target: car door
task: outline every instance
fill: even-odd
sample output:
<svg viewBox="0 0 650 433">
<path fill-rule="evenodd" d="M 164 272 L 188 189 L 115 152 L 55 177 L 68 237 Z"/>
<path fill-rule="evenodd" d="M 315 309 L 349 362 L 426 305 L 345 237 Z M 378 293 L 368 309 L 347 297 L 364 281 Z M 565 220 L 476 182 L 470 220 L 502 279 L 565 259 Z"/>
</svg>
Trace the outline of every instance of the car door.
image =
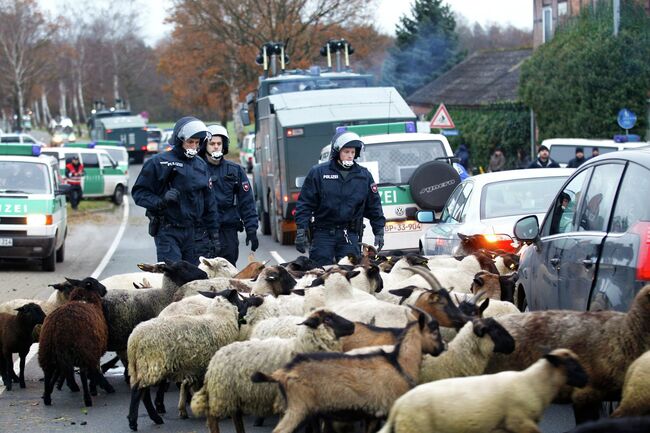
<svg viewBox="0 0 650 433">
<path fill-rule="evenodd" d="M 587 309 L 595 311 L 605 309 L 627 312 L 636 294 L 650 279 L 650 273 L 647 265 L 650 239 L 650 170 L 633 162 L 628 162 L 617 196 L 607 236 L 604 242 L 598 265 L 596 280 Z"/>
<path fill-rule="evenodd" d="M 577 173 L 556 197 L 545 219 L 540 232 L 540 240 L 527 254 L 527 266 L 523 271 L 527 285 L 527 301 L 531 310 L 556 309 L 560 307 L 560 294 L 559 290 L 560 270 L 560 263 L 565 252 L 572 244 L 570 237 L 575 230 L 577 217 L 576 209 L 578 209 L 583 192 L 592 173 L 592 169 L 588 168 Z M 562 196 L 567 196 L 571 199 L 566 208 L 562 209 L 560 200 Z"/>
<path fill-rule="evenodd" d="M 112 160 L 108 153 L 102 151 L 98 152 L 100 162 L 100 167 L 104 182 L 102 195 L 107 196 L 112 195 L 118 182 L 123 176 L 122 171 L 117 167 L 117 163 Z"/>
<path fill-rule="evenodd" d="M 594 167 L 588 186 L 579 205 L 577 217 L 572 220 L 572 231 L 567 237 L 560 250 L 555 252 L 555 257 L 559 257 L 558 272 L 559 276 L 558 287 L 558 306 L 563 309 L 584 311 L 588 308 L 589 296 L 596 276 L 602 244 L 607 234 L 609 222 L 620 180 L 625 168 L 624 161 L 608 161 Z"/>
<path fill-rule="evenodd" d="M 84 196 L 99 196 L 103 194 L 104 188 L 104 179 L 101 170 L 98 155 L 96 152 L 81 152 L 82 163 L 84 167 L 83 188 L 83 192 Z"/>
</svg>

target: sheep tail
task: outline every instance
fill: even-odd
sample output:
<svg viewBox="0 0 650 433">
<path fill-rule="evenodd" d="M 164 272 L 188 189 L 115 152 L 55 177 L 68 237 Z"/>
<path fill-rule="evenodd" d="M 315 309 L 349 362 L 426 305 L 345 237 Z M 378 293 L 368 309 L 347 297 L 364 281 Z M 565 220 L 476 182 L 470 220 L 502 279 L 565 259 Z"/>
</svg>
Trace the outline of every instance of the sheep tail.
<svg viewBox="0 0 650 433">
<path fill-rule="evenodd" d="M 261 383 L 272 382 L 274 383 L 278 381 L 271 376 L 258 371 L 254 373 L 251 377 L 251 381 L 254 383 Z"/>
<path fill-rule="evenodd" d="M 192 396 L 191 403 L 191 407 L 192 413 L 196 416 L 207 416 L 208 411 L 209 407 L 209 398 L 207 390 L 207 385 L 205 385 Z"/>
</svg>

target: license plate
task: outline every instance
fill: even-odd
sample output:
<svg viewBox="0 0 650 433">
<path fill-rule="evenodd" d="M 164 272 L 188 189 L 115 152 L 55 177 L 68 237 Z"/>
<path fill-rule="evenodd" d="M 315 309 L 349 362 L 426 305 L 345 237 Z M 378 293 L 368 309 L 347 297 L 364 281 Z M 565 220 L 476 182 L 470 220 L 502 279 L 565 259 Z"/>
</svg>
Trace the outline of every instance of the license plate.
<svg viewBox="0 0 650 433">
<path fill-rule="evenodd" d="M 421 231 L 421 223 L 414 221 L 403 221 L 401 222 L 387 222 L 385 226 L 385 232 L 404 232 Z"/>
<path fill-rule="evenodd" d="M 9 247 L 13 246 L 13 239 L 11 238 L 0 238 L 0 246 L 4 246 Z"/>
</svg>

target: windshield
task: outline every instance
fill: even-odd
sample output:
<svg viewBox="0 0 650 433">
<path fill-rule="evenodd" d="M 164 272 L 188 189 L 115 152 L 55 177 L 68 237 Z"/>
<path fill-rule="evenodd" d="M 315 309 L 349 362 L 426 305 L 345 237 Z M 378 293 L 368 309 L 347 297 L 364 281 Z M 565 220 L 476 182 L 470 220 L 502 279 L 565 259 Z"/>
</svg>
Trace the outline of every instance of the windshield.
<svg viewBox="0 0 650 433">
<path fill-rule="evenodd" d="M 481 219 L 497 218 L 502 217 L 540 213 L 545 213 L 551 202 L 567 177 L 552 177 L 548 178 L 516 179 L 492 183 L 485 185 L 482 190 L 481 203 Z"/>
<path fill-rule="evenodd" d="M 447 156 L 442 141 L 433 140 L 431 141 L 405 142 L 395 142 L 380 144 L 370 144 L 365 146 L 364 150 L 361 154 L 360 160 L 366 162 L 376 162 L 378 165 L 379 183 L 407 184 L 416 168 L 423 163 L 434 160 L 439 157 Z"/>
<path fill-rule="evenodd" d="M 575 149 L 578 147 L 582 147 L 584 151 L 584 155 L 586 159 L 590 158 L 592 154 L 592 150 L 594 146 L 581 145 L 555 144 L 550 147 L 550 157 L 554 160 L 559 163 L 565 164 L 575 157 Z M 597 146 L 601 154 L 612 152 L 617 150 L 616 148 L 603 146 Z"/>
<path fill-rule="evenodd" d="M 0 193 L 17 193 L 40 194 L 46 194 L 51 193 L 50 179 L 48 173 L 48 166 L 44 164 L 27 162 L 5 161 L 0 161 Z"/>
<path fill-rule="evenodd" d="M 115 161 L 119 163 L 119 162 L 123 162 L 127 161 L 128 157 L 128 153 L 124 150 L 118 149 L 110 149 L 104 148 Z"/>
<path fill-rule="evenodd" d="M 367 87 L 368 84 L 365 78 L 326 78 L 317 76 L 312 78 L 302 78 L 294 80 L 284 80 L 276 82 L 268 82 L 268 94 L 272 95 L 293 92 L 325 89 L 346 88 Z M 265 96 L 262 88 L 259 96 Z"/>
</svg>

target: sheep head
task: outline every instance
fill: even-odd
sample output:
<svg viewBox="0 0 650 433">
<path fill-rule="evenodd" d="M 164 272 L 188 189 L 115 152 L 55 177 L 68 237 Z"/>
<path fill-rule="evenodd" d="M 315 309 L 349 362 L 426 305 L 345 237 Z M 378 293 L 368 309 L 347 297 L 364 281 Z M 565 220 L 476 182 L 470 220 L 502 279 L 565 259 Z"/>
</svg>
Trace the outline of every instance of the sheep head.
<svg viewBox="0 0 650 433">
<path fill-rule="evenodd" d="M 515 349 L 515 340 L 502 325 L 492 318 L 488 318 L 484 319 L 474 319 L 473 324 L 473 332 L 477 337 L 482 338 L 487 334 L 492 340 L 494 344 L 493 351 L 495 353 L 511 354 Z"/>
<path fill-rule="evenodd" d="M 287 270 L 287 269 L 281 266 L 272 266 L 270 267 L 264 268 L 257 278 L 259 284 L 264 284 L 269 286 L 267 291 L 257 292 L 260 293 L 269 293 L 276 297 L 280 295 L 287 295 L 291 294 L 291 290 L 295 287 L 296 281 L 293 277 Z"/>
<path fill-rule="evenodd" d="M 417 327 L 419 328 L 422 348 L 422 352 L 433 356 L 437 356 L 445 350 L 445 344 L 440 333 L 438 322 L 429 314 L 420 308 L 408 305 L 417 316 Z"/>
<path fill-rule="evenodd" d="M 208 279 L 207 273 L 195 265 L 183 260 L 175 262 L 167 261 L 163 263 L 149 264 L 140 263 L 136 266 L 143 271 L 157 273 L 162 273 L 179 287 L 191 281 L 206 279 Z"/>
<path fill-rule="evenodd" d="M 575 353 L 568 349 L 556 349 L 542 357 L 552 365 L 557 368 L 564 370 L 566 377 L 566 385 L 582 388 L 587 385 L 589 378 L 586 372 L 582 366 L 579 358 Z"/>
<path fill-rule="evenodd" d="M 67 282 L 71 284 L 75 289 L 83 289 L 87 291 L 94 292 L 98 294 L 101 298 L 107 294 L 107 288 L 97 280 L 91 277 L 87 277 L 82 280 L 78 280 L 72 279 L 66 277 Z"/>
<path fill-rule="evenodd" d="M 28 303 L 14 310 L 17 311 L 17 320 L 20 322 L 25 322 L 30 326 L 34 326 L 38 324 L 42 324 L 46 316 L 42 309 L 38 304 L 34 303 Z"/>
<path fill-rule="evenodd" d="M 299 324 L 315 329 L 322 325 L 323 325 L 332 330 L 337 339 L 353 334 L 355 326 L 354 323 L 328 310 L 320 309 L 311 313 L 306 320 Z"/>
<path fill-rule="evenodd" d="M 425 290 L 413 304 L 421 310 L 428 313 L 436 319 L 440 326 L 455 328 L 460 329 L 470 318 L 459 309 L 452 300 L 449 294 L 444 288 L 437 291 Z"/>
</svg>

